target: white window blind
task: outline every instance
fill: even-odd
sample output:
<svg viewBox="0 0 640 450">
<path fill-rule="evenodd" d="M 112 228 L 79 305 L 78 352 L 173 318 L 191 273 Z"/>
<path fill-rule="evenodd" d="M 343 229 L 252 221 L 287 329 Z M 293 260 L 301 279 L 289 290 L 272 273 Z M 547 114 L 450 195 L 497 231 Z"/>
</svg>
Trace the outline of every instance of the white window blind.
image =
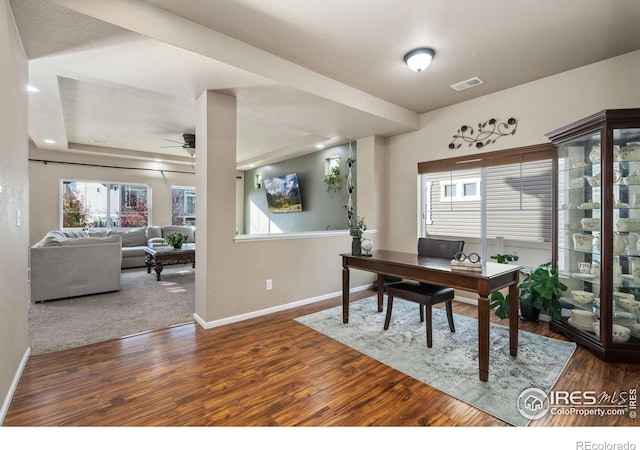
<svg viewBox="0 0 640 450">
<path fill-rule="evenodd" d="M 425 202 L 423 214 L 427 234 L 482 238 L 482 219 L 486 220 L 486 238 L 492 239 L 498 237 L 523 241 L 550 242 L 552 238 L 552 159 L 546 159 L 480 168 L 428 173 L 423 176 L 425 191 Z M 464 187 L 472 179 L 482 180 L 476 186 L 474 200 L 459 201 L 449 198 L 441 198 L 444 191 L 440 186 L 455 185 Z M 481 183 L 486 183 L 485 189 L 480 189 Z M 425 189 L 430 182 L 431 189 Z M 483 203 L 482 195 L 486 196 Z"/>
</svg>

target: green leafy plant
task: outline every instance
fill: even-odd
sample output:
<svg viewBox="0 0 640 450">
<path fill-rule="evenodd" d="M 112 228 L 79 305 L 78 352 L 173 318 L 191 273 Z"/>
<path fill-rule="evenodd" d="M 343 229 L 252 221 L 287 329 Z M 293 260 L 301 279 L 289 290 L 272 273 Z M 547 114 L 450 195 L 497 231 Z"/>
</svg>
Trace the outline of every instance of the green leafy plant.
<svg viewBox="0 0 640 450">
<path fill-rule="evenodd" d="M 509 318 L 509 296 L 507 295 L 505 296 L 501 291 L 492 292 L 489 298 L 490 302 L 490 308 L 495 310 L 495 315 L 501 319 Z"/>
<path fill-rule="evenodd" d="M 347 180 L 347 175 L 342 175 L 340 169 L 339 165 L 334 165 L 336 166 L 331 167 L 326 175 L 324 180 L 327 186 L 327 192 L 337 192 L 341 190 L 343 183 Z"/>
<path fill-rule="evenodd" d="M 517 254 L 513 253 L 514 254 L 496 254 L 489 257 L 499 263 L 505 264 L 505 263 L 518 261 L 519 258 Z"/>
<path fill-rule="evenodd" d="M 364 217 L 358 217 L 352 218 L 349 222 L 350 235 L 354 238 L 358 239 L 362 239 L 362 236 L 367 227 L 364 221 Z"/>
<path fill-rule="evenodd" d="M 557 269 L 551 267 L 551 262 L 546 262 L 536 267 L 530 272 L 526 273 L 525 279 L 518 285 L 520 302 L 525 305 L 529 305 L 537 309 L 546 311 L 553 319 L 561 319 L 561 309 L 560 300 L 563 291 L 567 290 L 567 286 L 560 281 Z M 497 291 L 490 294 L 490 308 L 495 309 L 496 316 L 502 319 L 509 317 L 509 296 Z"/>
<path fill-rule="evenodd" d="M 509 296 L 499 291 L 491 292 L 489 299 L 490 301 L 490 308 L 495 310 L 495 315 L 501 319 L 509 318 Z M 501 264 L 518 261 L 519 258 L 517 254 L 513 253 L 514 254 L 498 254 L 490 256 L 490 258 Z"/>
<path fill-rule="evenodd" d="M 166 236 L 165 239 L 169 245 L 171 245 L 175 248 L 180 248 L 183 244 L 188 242 L 188 237 L 186 234 L 180 233 L 173 233 Z"/>
<path fill-rule="evenodd" d="M 560 281 L 557 269 L 551 267 L 551 262 L 547 262 L 534 268 L 519 285 L 519 293 L 521 302 L 547 312 L 553 319 L 561 319 L 561 306 L 559 301 L 563 291 L 567 290 L 567 286 Z"/>
</svg>

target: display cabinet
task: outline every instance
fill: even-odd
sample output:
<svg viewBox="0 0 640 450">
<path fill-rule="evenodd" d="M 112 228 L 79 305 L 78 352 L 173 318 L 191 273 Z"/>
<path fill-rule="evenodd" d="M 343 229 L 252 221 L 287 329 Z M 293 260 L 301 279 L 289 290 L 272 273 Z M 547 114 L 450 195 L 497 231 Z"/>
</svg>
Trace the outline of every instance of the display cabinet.
<svg viewBox="0 0 640 450">
<path fill-rule="evenodd" d="M 562 280 L 568 287 L 562 299 L 562 319 L 551 321 L 550 328 L 587 347 L 600 359 L 611 362 L 640 362 L 640 109 L 606 110 L 547 134 L 556 147 L 554 187 L 554 236 L 553 263 L 558 269 Z"/>
</svg>

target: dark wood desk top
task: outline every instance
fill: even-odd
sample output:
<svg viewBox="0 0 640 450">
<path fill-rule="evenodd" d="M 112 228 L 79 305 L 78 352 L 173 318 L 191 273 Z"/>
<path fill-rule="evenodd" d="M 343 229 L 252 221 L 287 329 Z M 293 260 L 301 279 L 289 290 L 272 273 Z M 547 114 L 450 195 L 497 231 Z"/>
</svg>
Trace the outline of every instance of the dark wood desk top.
<svg viewBox="0 0 640 450">
<path fill-rule="evenodd" d="M 400 252 L 388 250 L 376 250 L 369 256 L 354 256 L 349 253 L 341 254 L 346 260 L 346 264 L 353 267 L 405 278 L 409 278 L 477 292 L 478 282 L 483 281 L 489 283 L 489 288 L 493 287 L 495 281 L 501 284 L 505 277 L 513 278 L 513 272 L 517 272 L 523 268 L 521 266 L 502 264 L 491 262 L 482 262 L 482 272 L 468 271 L 451 268 L 451 259 L 446 259 L 421 256 L 414 253 Z"/>
</svg>

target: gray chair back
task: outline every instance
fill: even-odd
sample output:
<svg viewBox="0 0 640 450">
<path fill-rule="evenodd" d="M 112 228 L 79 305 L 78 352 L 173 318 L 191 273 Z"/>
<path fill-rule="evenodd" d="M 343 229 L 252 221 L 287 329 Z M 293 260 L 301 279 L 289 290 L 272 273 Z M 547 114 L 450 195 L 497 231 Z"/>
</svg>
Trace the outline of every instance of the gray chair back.
<svg viewBox="0 0 640 450">
<path fill-rule="evenodd" d="M 425 256 L 443 258 L 452 259 L 458 252 L 462 252 L 464 247 L 464 240 L 448 240 L 428 238 L 419 238 L 418 243 L 418 255 Z"/>
</svg>

